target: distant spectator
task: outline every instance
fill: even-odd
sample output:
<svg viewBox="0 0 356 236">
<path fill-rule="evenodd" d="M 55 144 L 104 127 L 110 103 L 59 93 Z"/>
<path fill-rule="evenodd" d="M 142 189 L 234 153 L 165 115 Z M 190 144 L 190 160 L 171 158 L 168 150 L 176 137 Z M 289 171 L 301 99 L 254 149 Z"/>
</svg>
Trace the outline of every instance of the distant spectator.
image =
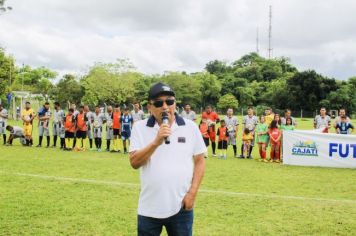
<svg viewBox="0 0 356 236">
<path fill-rule="evenodd" d="M 276 113 L 275 112 L 274 117 L 273 121 L 274 119 L 277 123 L 278 128 L 281 128 L 282 121 L 281 120 L 280 114 Z"/>
<path fill-rule="evenodd" d="M 286 118 L 286 124 L 282 124 L 281 128 L 282 130 L 293 131 L 295 128 L 294 124 L 293 126 L 293 121 L 291 117 L 287 117 L 289 118 Z"/>
<path fill-rule="evenodd" d="M 292 124 L 295 128 L 297 125 L 297 123 L 295 118 L 291 116 L 291 111 L 290 109 L 286 109 L 284 115 L 285 116 L 281 118 L 281 122 L 283 126 L 284 125 L 286 124 L 286 120 L 287 118 L 291 118 L 292 122 Z"/>
<path fill-rule="evenodd" d="M 336 129 L 338 134 L 349 134 L 354 131 L 354 126 L 348 121 L 346 116 L 344 115 L 345 116 L 341 116 L 341 120 L 340 122 L 336 124 Z"/>
<path fill-rule="evenodd" d="M 267 126 L 270 126 L 271 123 L 274 118 L 274 114 L 272 110 L 272 108 L 268 107 L 269 108 L 265 109 L 265 124 L 266 122 Z"/>
<path fill-rule="evenodd" d="M 186 104 L 183 111 L 181 112 L 181 116 L 184 118 L 194 121 L 196 121 L 196 114 L 192 109 L 191 111 L 191 106 L 188 104 Z"/>
<path fill-rule="evenodd" d="M 346 121 L 349 122 L 350 122 L 350 118 L 346 115 L 346 110 L 344 108 L 340 108 L 339 111 L 338 116 L 336 117 L 333 125 L 336 131 L 336 125 L 341 122 L 341 118 L 342 116 L 346 116 Z"/>
<path fill-rule="evenodd" d="M 320 110 L 320 114 L 315 117 L 314 120 L 314 129 L 323 133 L 328 133 L 329 127 L 330 129 L 331 118 L 326 113 L 326 108 L 324 107 L 323 106 Z"/>
</svg>

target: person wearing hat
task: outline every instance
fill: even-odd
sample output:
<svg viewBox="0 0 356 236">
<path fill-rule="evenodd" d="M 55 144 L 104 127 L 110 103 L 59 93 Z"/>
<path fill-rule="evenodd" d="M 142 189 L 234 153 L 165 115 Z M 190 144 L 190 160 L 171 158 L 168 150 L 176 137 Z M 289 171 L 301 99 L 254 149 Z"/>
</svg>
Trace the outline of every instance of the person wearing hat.
<svg viewBox="0 0 356 236">
<path fill-rule="evenodd" d="M 140 169 L 141 188 L 138 206 L 138 225 L 137 227 L 138 235 L 159 235 L 165 226 L 168 235 L 192 235 L 193 219 L 193 209 L 198 190 L 205 171 L 205 163 L 204 154 L 207 150 L 197 125 L 192 121 L 181 117 L 175 112 L 176 108 L 175 93 L 168 85 L 161 83 L 157 83 L 150 88 L 148 99 L 151 115 L 144 120 L 136 122 L 133 126 L 129 151 L 130 163 L 134 169 Z"/>
</svg>

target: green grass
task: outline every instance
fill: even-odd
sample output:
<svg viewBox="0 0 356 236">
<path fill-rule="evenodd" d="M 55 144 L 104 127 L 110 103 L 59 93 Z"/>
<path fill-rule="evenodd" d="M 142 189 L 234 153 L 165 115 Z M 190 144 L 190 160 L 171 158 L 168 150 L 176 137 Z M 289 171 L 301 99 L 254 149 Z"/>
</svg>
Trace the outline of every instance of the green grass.
<svg viewBox="0 0 356 236">
<path fill-rule="evenodd" d="M 0 235 L 136 235 L 136 212 L 139 190 L 139 172 L 131 168 L 127 156 L 102 152 L 66 152 L 54 149 L 20 147 L 17 140 L 13 147 L 0 146 Z M 196 204 L 193 235 L 356 235 L 356 171 L 351 169 L 316 168 L 278 165 L 280 164 L 261 163 L 257 160 L 242 160 L 229 157 L 226 161 L 208 158 L 206 173 Z M 299 122 L 299 128 L 308 129 L 312 128 L 312 120 Z M 118 183 L 131 183 L 135 185 L 127 185 Z M 228 153 L 231 157 L 231 147 Z M 258 156 L 254 150 L 254 157 Z"/>
</svg>

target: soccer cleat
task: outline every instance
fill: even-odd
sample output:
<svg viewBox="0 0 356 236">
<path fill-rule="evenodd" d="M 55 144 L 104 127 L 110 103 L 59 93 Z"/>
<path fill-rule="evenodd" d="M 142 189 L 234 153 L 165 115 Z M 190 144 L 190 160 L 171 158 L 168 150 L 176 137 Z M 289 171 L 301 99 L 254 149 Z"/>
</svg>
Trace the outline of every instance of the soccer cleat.
<svg viewBox="0 0 356 236">
<path fill-rule="evenodd" d="M 217 157 L 217 155 L 216 154 L 212 154 L 213 157 Z"/>
<path fill-rule="evenodd" d="M 36 147 L 43 147 L 41 145 L 37 145 Z"/>
<path fill-rule="evenodd" d="M 278 159 L 274 162 L 279 163 L 280 163 L 280 159 L 279 161 Z"/>
<path fill-rule="evenodd" d="M 271 159 L 268 161 L 272 163 L 272 162 L 275 160 Z"/>
<path fill-rule="evenodd" d="M 240 155 L 239 158 L 243 159 L 246 158 L 242 155 Z"/>
<path fill-rule="evenodd" d="M 263 162 L 267 163 L 268 161 L 265 159 L 263 159 Z"/>
</svg>

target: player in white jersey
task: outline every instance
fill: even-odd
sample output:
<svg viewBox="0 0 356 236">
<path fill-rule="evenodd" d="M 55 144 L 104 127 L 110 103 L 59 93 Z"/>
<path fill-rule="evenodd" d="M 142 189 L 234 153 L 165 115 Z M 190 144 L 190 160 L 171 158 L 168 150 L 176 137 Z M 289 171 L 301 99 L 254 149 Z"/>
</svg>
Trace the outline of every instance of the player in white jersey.
<svg viewBox="0 0 356 236">
<path fill-rule="evenodd" d="M 101 151 L 102 141 L 102 127 L 105 119 L 105 115 L 101 112 L 99 105 L 95 107 L 95 112 L 93 115 L 93 134 L 96 147 L 97 152 L 98 151 Z"/>
<path fill-rule="evenodd" d="M 234 156 L 237 157 L 237 153 L 236 140 L 238 129 L 238 121 L 236 117 L 234 116 L 233 115 L 233 110 L 234 109 L 230 108 L 227 110 L 227 114 L 224 118 L 227 129 L 229 135 L 228 140 L 228 145 L 232 145 L 233 146 Z"/>
<path fill-rule="evenodd" d="M 112 106 L 108 106 L 107 108 L 107 112 L 105 114 L 106 133 L 106 151 L 110 152 L 110 148 L 111 140 L 113 140 L 114 136 L 113 131 L 113 110 Z"/>
<path fill-rule="evenodd" d="M 90 150 L 93 150 L 93 132 L 94 113 L 95 112 L 90 111 L 89 106 L 87 105 L 84 106 L 84 111 L 87 117 L 87 136 L 89 140 L 89 144 Z"/>
<path fill-rule="evenodd" d="M 54 103 L 53 122 L 52 130 L 53 134 L 53 143 L 52 147 L 56 147 L 58 136 L 60 139 L 60 149 L 64 149 L 65 147 L 65 133 L 64 122 L 65 114 L 60 105 L 58 101 Z"/>
<path fill-rule="evenodd" d="M 7 110 L 4 108 L 3 107 L 1 103 L 0 106 L 0 136 L 2 133 L 3 141 L 4 146 L 6 143 L 6 128 L 7 124 L 8 114 Z"/>
</svg>

